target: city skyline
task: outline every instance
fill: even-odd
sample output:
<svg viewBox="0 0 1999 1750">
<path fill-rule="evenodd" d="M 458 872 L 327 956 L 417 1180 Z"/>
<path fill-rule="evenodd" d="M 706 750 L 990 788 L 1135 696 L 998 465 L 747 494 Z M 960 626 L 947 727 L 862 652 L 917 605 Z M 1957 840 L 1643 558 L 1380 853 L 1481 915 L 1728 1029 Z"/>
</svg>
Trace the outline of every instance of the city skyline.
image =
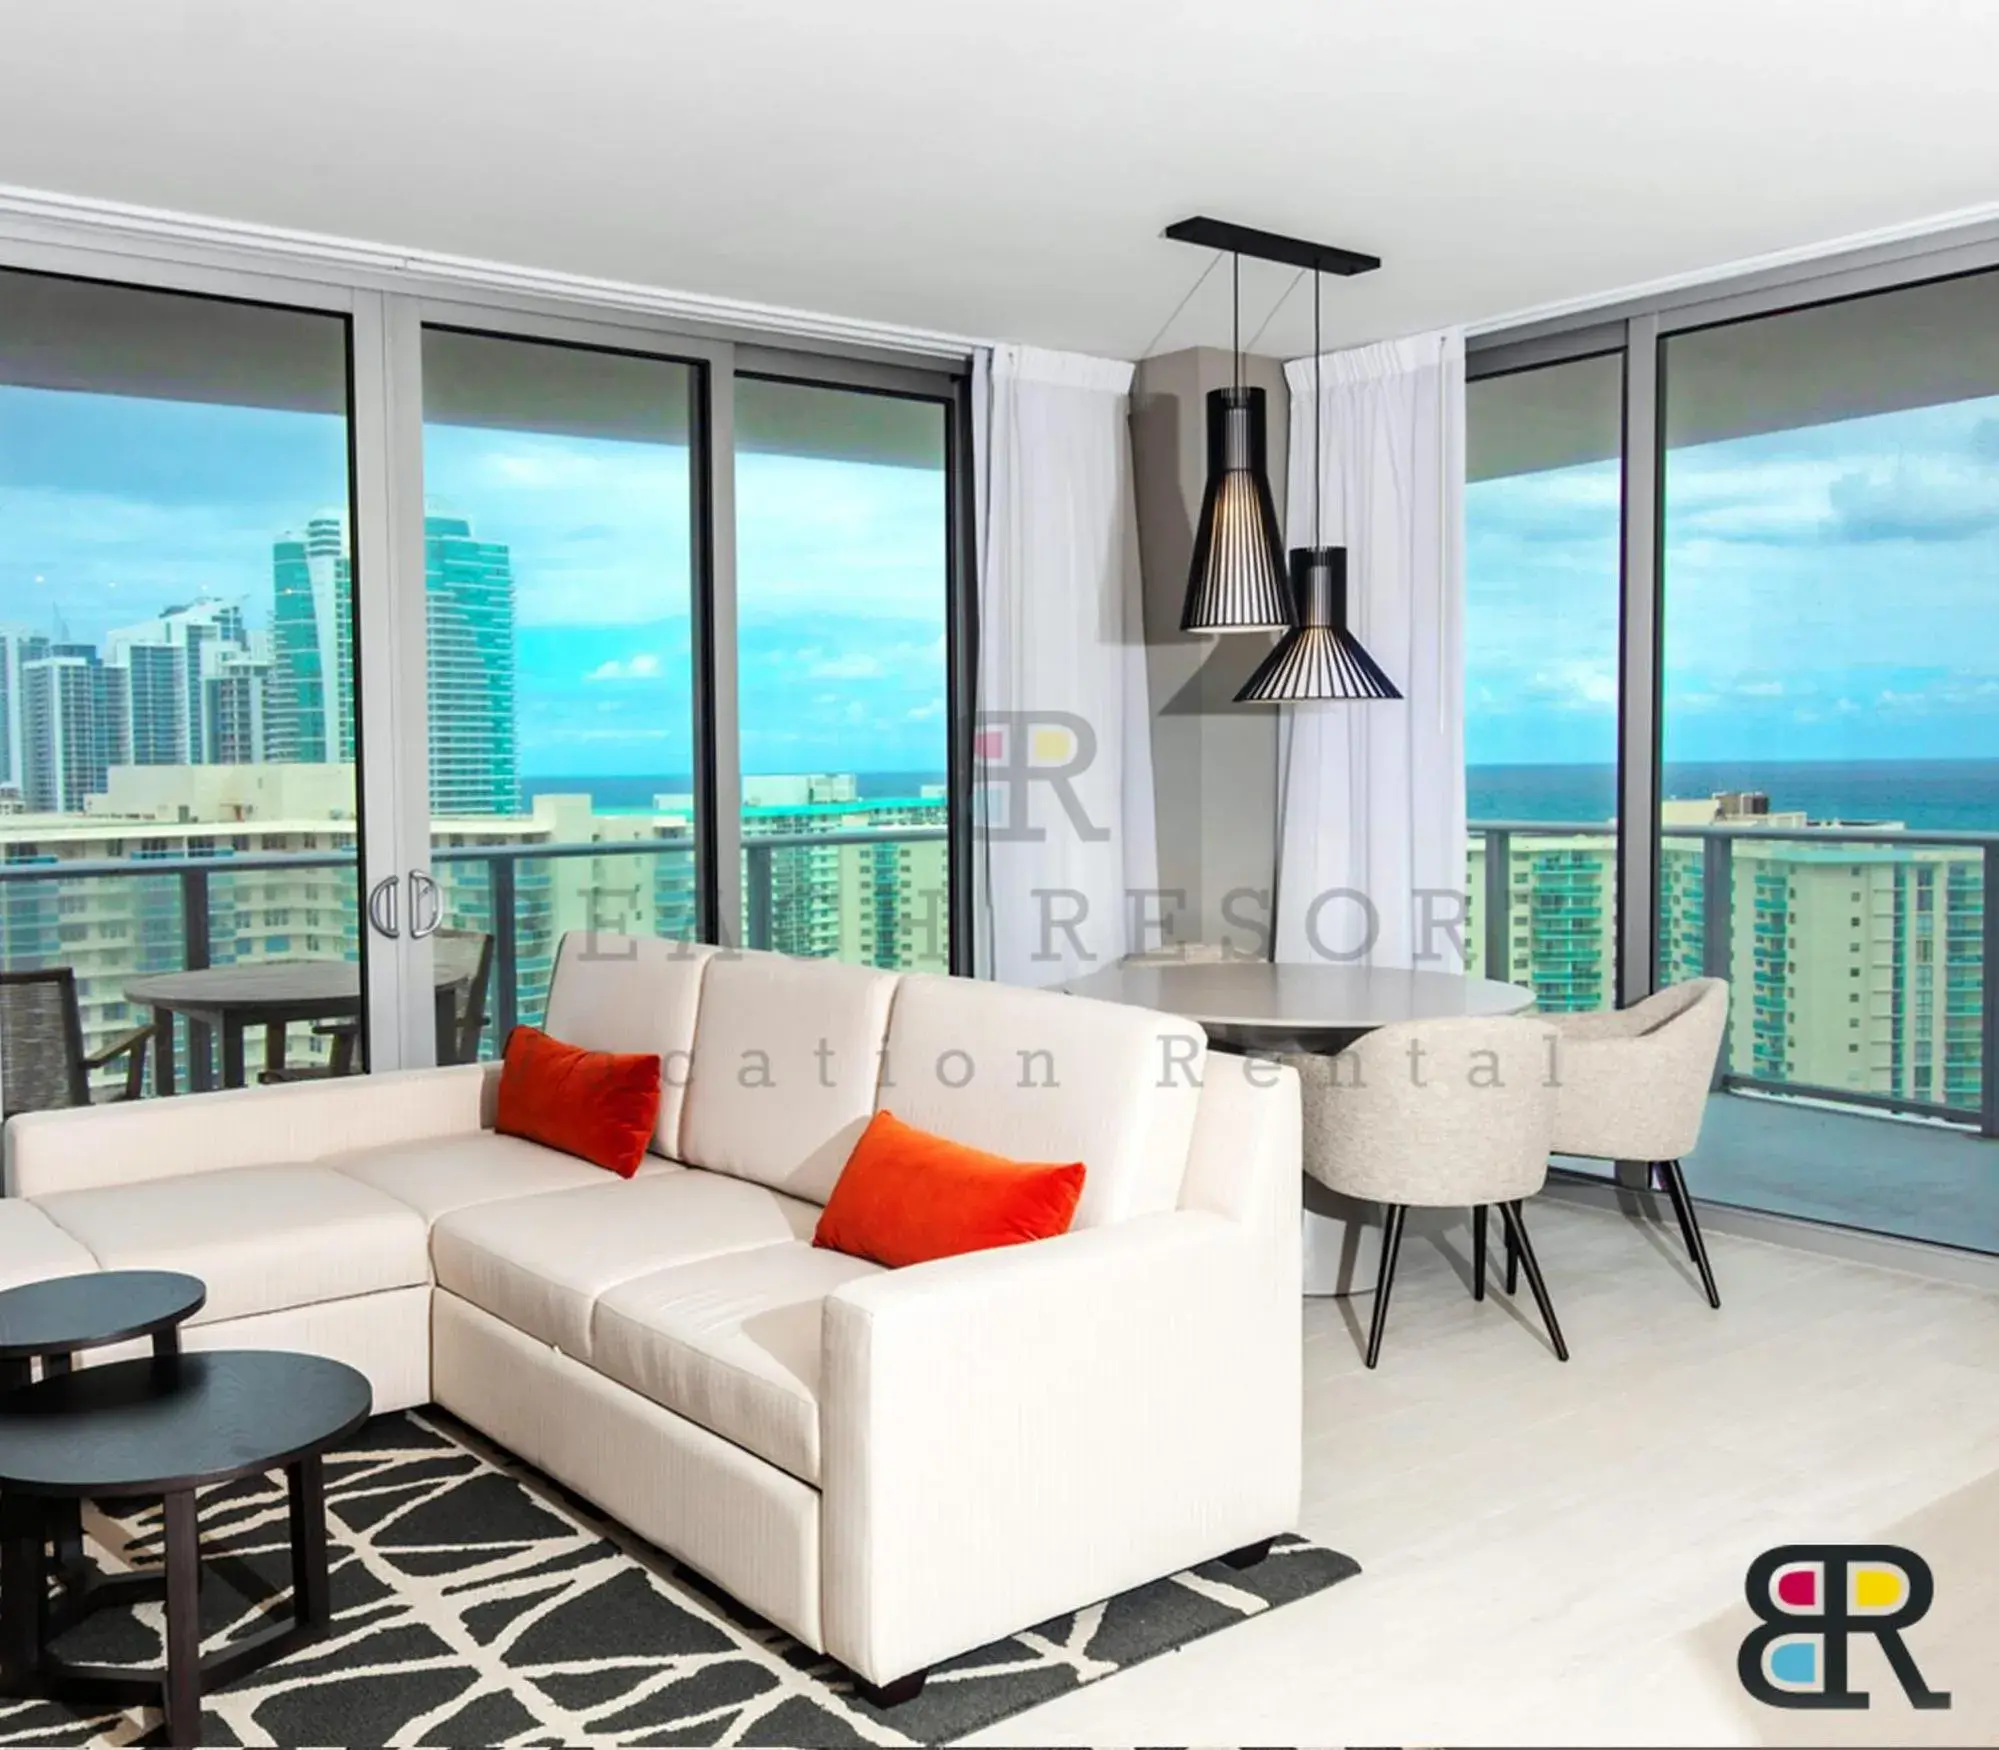
<svg viewBox="0 0 1999 1750">
<path fill-rule="evenodd" d="M 0 621 L 42 631 L 60 611 L 69 639 L 97 643 L 113 627 L 204 596 L 253 601 L 267 584 L 270 541 L 322 514 L 344 514 L 346 422 L 324 414 L 0 386 Z M 513 554 L 520 775 L 638 775 L 686 770 L 693 756 L 687 450 L 675 446 L 430 424 L 424 433 L 428 511 L 466 517 Z M 739 670 L 745 770 L 943 770 L 946 491 L 941 470 L 751 452 L 738 457 Z"/>
</svg>

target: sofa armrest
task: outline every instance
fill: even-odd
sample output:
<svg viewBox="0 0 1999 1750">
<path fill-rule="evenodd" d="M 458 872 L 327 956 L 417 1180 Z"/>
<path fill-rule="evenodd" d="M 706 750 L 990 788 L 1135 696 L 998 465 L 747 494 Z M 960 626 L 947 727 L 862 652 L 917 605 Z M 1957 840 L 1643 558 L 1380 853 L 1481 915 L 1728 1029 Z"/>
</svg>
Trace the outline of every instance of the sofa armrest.
<svg viewBox="0 0 1999 1750">
<path fill-rule="evenodd" d="M 490 1124 L 498 1065 L 475 1064 L 228 1090 L 214 1093 L 16 1115 L 5 1125 L 5 1188 L 8 1195 L 35 1196 L 242 1166 L 306 1162 L 340 1152 L 476 1130 Z"/>
<path fill-rule="evenodd" d="M 822 1340 L 823 1618 L 828 1651 L 872 1681 L 887 1682 L 989 1640 L 1296 1525 L 1300 1470 L 1300 1310 L 1295 1291 L 1298 1235 L 1183 1209 L 875 1276 L 844 1286 L 826 1300 Z"/>
</svg>

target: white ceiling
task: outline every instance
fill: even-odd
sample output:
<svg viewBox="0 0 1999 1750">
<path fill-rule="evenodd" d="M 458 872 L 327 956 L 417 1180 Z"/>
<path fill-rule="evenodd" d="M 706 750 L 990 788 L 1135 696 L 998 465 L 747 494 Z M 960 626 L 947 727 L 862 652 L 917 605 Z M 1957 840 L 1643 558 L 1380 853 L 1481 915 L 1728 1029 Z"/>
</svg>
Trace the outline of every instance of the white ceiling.
<svg viewBox="0 0 1999 1750">
<path fill-rule="evenodd" d="M 1326 283 L 1329 343 L 1480 320 L 1986 204 L 1999 193 L 1999 6 L 1985 0 L 979 0 L 77 0 L 38 6 L 14 0 L 0 51 L 0 182 L 884 321 L 1122 356 L 1228 339 L 1225 269 L 1159 334 L 1207 258 L 1157 235 L 1169 221 L 1198 211 L 1378 253 L 1388 265 L 1367 279 Z M 1309 309 L 1302 291 L 1270 327 L 1260 351 L 1308 351 Z M 1291 270 L 1245 264 L 1246 327 L 1261 322 Z"/>
</svg>

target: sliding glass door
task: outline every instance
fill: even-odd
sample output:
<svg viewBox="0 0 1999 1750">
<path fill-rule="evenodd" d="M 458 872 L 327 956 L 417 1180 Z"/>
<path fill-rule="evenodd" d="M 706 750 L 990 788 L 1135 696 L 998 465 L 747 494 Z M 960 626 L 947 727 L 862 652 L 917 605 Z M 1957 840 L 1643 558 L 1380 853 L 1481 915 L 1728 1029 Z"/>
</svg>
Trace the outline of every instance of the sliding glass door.
<svg viewBox="0 0 1999 1750">
<path fill-rule="evenodd" d="M 1618 822 L 1617 771 L 1623 361 L 1613 353 L 1474 381 L 1467 394 L 1466 590 L 1467 797 L 1470 833 L 1468 965 L 1473 972 L 1530 986 L 1543 1012 L 1598 1009 L 1615 1004 Z"/>
<path fill-rule="evenodd" d="M 1723 1086 L 1688 1177 L 1699 1195 L 1920 1238 L 1999 1249 L 1999 1147 L 1971 1139 L 1989 1111 L 1986 881 L 1999 830 L 1999 274 L 1982 274 L 1669 335 L 1660 355 L 1665 444 L 1661 632 L 1661 977 L 1727 976 L 1735 997 Z"/>
<path fill-rule="evenodd" d="M 267 1073 L 324 1070 L 355 1036 L 361 995 L 354 569 L 350 531 L 350 324 L 344 316 L 0 269 L 0 973 L 0 1066 L 7 1111 L 241 1083 Z"/>
<path fill-rule="evenodd" d="M 959 628 L 968 623 L 960 370 L 836 360 L 680 333 L 642 316 L 248 272 L 234 265 L 113 258 L 84 245 L 0 242 L 0 1078 L 12 1111 L 460 1061 L 495 1053 L 516 1021 L 542 1021 L 557 943 L 565 933 L 718 941 L 898 968 L 949 969 L 965 839 L 953 775 L 966 769 Z"/>
<path fill-rule="evenodd" d="M 423 332 L 424 573 L 431 835 L 440 902 L 434 956 L 461 958 L 491 992 L 480 1048 L 491 1053 L 514 1020 L 541 1021 L 557 940 L 568 929 L 692 939 L 698 934 L 694 619 L 697 369 L 656 357 L 431 327 Z"/>
<path fill-rule="evenodd" d="M 1467 716 L 1475 962 L 1533 987 L 1542 1009 L 1604 1007 L 1695 976 L 1729 981 L 1732 1019 L 1687 1180 L 1703 1200 L 1934 1243 L 1999 1253 L 1999 1004 L 1989 972 L 1999 937 L 1999 613 L 1999 249 L 1963 249 L 1950 275 L 1924 279 L 1876 262 L 1802 282 L 1661 297 L 1614 320 L 1506 339 L 1474 352 L 1468 403 Z M 1609 893 L 1619 900 L 1617 924 L 1591 916 Z M 1490 863 L 1496 838 L 1508 845 L 1505 875 Z"/>
<path fill-rule="evenodd" d="M 737 621 L 745 939 L 753 946 L 902 970 L 950 969 L 947 833 L 951 563 L 947 456 L 948 402 L 742 375 L 736 381 Z"/>
</svg>

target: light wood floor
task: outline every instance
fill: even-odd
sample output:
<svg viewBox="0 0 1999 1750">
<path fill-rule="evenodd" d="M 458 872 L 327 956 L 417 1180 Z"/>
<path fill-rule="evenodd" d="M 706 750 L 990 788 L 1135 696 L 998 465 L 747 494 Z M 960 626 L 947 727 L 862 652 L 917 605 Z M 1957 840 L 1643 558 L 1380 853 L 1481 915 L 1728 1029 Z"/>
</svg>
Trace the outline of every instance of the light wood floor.
<svg viewBox="0 0 1999 1750">
<path fill-rule="evenodd" d="M 1540 1202 L 1530 1222 L 1574 1359 L 1564 1367 L 1546 1349 L 1524 1284 L 1518 1313 L 1501 1294 L 1470 1300 L 1467 1232 L 1406 1241 L 1380 1370 L 1365 1372 L 1357 1340 L 1372 1297 L 1306 1302 L 1305 1532 L 1358 1558 L 1361 1577 L 1000 1725 L 975 1743 L 1526 1744 L 1999 1743 L 1999 1297 L 1718 1234 L 1710 1242 L 1725 1305 L 1709 1311 L 1667 1233 L 1614 1214 Z M 1853 1680 L 1874 1695 L 1866 1713 L 1776 1711 L 1750 1700 L 1735 1678 L 1735 1649 L 1753 1622 L 1741 1595 L 1746 1565 L 1767 1546 L 1799 1541 L 1899 1541 L 1930 1560 L 1938 1602 L 1907 1639 L 1929 1685 L 1954 1693 L 1950 1712 L 1913 1712 L 1872 1642 L 1854 1642 Z"/>
</svg>

